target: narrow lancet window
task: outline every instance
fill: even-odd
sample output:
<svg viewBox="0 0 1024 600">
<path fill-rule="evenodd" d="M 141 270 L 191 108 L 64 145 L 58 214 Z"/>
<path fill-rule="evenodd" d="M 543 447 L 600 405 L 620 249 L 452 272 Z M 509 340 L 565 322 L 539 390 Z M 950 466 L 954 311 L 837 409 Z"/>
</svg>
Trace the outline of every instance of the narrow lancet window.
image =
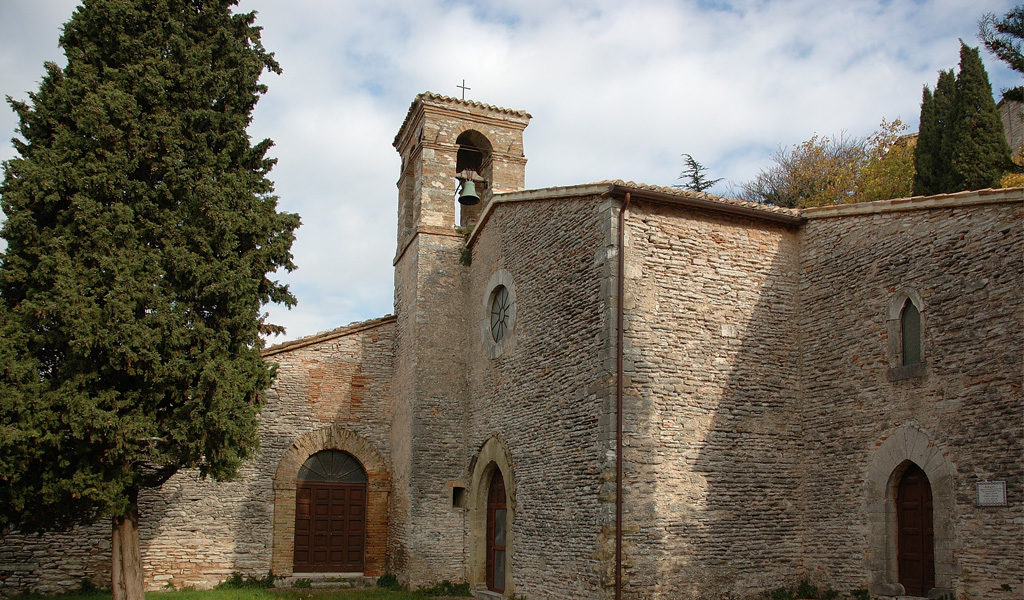
<svg viewBox="0 0 1024 600">
<path fill-rule="evenodd" d="M 901 313 L 902 362 L 903 365 L 911 365 L 920 363 L 922 359 L 921 316 L 918 309 L 911 300 L 907 299 Z"/>
</svg>

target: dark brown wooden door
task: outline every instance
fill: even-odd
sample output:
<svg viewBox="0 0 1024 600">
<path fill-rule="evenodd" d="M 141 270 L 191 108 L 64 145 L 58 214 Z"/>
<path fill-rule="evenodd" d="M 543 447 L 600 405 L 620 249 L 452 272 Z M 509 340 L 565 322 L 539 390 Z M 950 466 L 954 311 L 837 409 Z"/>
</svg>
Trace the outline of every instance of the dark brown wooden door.
<svg viewBox="0 0 1024 600">
<path fill-rule="evenodd" d="M 364 551 L 366 488 L 365 484 L 301 482 L 297 486 L 294 568 L 295 572 L 362 572 Z"/>
<path fill-rule="evenodd" d="M 908 595 L 925 596 L 934 586 L 934 541 L 932 519 L 932 497 L 927 476 L 917 465 L 911 465 L 904 474 L 900 481 L 897 492 L 898 544 L 898 558 L 899 580 Z"/>
<path fill-rule="evenodd" d="M 495 468 L 489 485 L 487 507 L 486 558 L 486 566 L 487 586 L 489 590 L 497 592 L 504 592 L 505 584 L 506 563 L 507 513 L 506 496 L 503 478 L 499 469 Z"/>
</svg>

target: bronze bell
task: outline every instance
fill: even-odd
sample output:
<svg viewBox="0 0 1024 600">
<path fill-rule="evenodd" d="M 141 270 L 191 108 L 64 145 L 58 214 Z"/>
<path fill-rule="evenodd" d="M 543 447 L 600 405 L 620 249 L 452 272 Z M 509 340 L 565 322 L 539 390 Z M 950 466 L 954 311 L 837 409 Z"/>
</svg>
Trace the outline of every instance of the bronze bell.
<svg viewBox="0 0 1024 600">
<path fill-rule="evenodd" d="M 476 186 L 473 180 L 468 179 L 463 182 L 460 195 L 458 199 L 459 203 L 466 206 L 478 204 L 480 202 L 480 198 L 476 191 Z"/>
</svg>

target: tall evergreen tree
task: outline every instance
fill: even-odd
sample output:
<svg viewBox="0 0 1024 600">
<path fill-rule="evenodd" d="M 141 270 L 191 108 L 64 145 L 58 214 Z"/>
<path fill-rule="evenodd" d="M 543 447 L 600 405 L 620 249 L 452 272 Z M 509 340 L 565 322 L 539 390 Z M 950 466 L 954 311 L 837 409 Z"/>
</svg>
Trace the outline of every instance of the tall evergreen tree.
<svg viewBox="0 0 1024 600">
<path fill-rule="evenodd" d="M 971 48 L 961 42 L 959 73 L 956 80 L 956 91 L 952 114 L 950 153 L 951 191 L 980 189 L 990 187 L 998 187 L 1001 176 L 1013 166 L 1009 147 L 1004 134 L 1003 125 L 994 101 L 988 77 L 977 48 Z"/>
<path fill-rule="evenodd" d="M 940 71 L 934 94 L 926 85 L 923 92 L 918 141 L 914 151 L 915 167 L 915 175 L 913 189 L 913 195 L 931 195 L 950 191 L 950 142 L 951 130 L 950 126 L 956 87 L 956 80 L 953 70 Z"/>
<path fill-rule="evenodd" d="M 220 479 L 230 478 L 256 447 L 259 394 L 272 380 L 274 370 L 261 360 L 261 307 L 269 302 L 295 303 L 287 288 L 268 276 L 279 268 L 293 269 L 290 250 L 299 216 L 278 212 L 268 175 L 274 161 L 266 157 L 270 140 L 252 144 L 246 132 L 255 103 L 266 88 L 257 81 L 263 71 L 281 72 L 277 63 L 261 44 L 254 14 L 231 14 L 237 0 L 85 0 L 65 26 L 60 41 L 68 60 L 64 70 L 49 62 L 39 89 L 26 103 L 7 98 L 20 120 L 15 158 L 5 162 L 0 204 L 8 219 L 0 231 L 8 246 L 0 256 L 0 505 L 0 524 L 27 531 L 53 529 L 106 516 L 112 519 L 112 584 L 115 600 L 143 598 L 137 527 L 139 492 L 161 484 L 183 467 Z"/>
<path fill-rule="evenodd" d="M 685 179 L 687 183 L 674 185 L 671 187 L 681 188 L 700 193 L 704 192 L 723 180 L 723 178 L 710 179 L 706 174 L 709 169 L 694 159 L 690 154 L 685 153 L 680 156 L 684 157 L 685 167 L 678 179 Z"/>
<path fill-rule="evenodd" d="M 985 14 L 979 23 L 979 36 L 986 48 L 1018 73 L 1024 74 L 1024 5 L 1018 5 L 1005 14 L 1003 18 L 998 18 L 992 13 Z M 1024 100 L 1024 86 L 1017 86 L 1003 92 L 1003 99 Z"/>
</svg>

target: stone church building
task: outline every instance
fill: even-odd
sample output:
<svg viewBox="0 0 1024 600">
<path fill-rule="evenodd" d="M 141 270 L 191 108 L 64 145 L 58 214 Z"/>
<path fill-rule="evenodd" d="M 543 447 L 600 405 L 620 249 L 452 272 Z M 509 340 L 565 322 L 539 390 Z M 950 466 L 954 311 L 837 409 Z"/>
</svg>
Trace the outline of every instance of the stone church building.
<svg viewBox="0 0 1024 600">
<path fill-rule="evenodd" d="M 280 367 L 261 416 L 262 449 L 236 482 L 216 483 L 183 472 L 144 497 L 141 512 L 143 562 L 148 588 L 214 585 L 234 572 L 285 577 L 391 573 L 412 587 L 444 580 L 467 581 L 480 597 L 542 599 L 743 598 L 804 579 L 845 592 L 867 588 L 875 598 L 953 593 L 977 599 L 1024 599 L 1024 189 L 992 190 L 795 210 L 619 181 L 525 190 L 523 136 L 530 114 L 426 93 L 416 97 L 393 143 L 400 155 L 394 314 L 269 348 L 264 355 Z M 50 591 L 108 577 L 109 528 L 103 524 L 42 536 L 7 535 L 0 549 L 0 589 Z M 456 215 L 456 175 L 482 199 Z"/>
</svg>

